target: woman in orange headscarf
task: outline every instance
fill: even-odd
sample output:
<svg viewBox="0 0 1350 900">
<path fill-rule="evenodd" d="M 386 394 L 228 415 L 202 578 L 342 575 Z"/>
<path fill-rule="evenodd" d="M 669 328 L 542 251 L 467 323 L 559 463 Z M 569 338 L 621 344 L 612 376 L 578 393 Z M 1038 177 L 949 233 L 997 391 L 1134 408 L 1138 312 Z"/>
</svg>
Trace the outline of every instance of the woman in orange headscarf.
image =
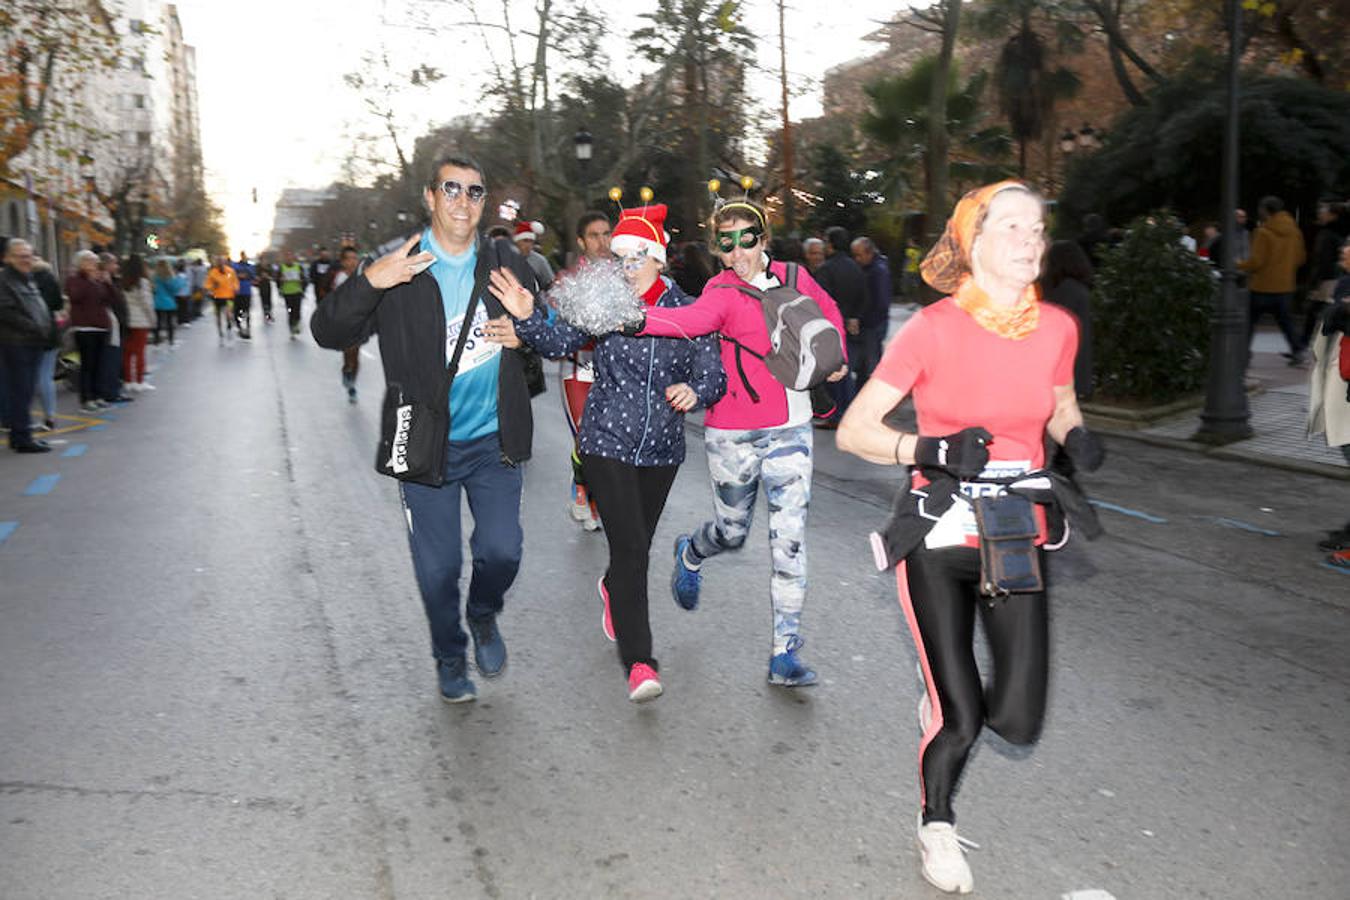
<svg viewBox="0 0 1350 900">
<path fill-rule="evenodd" d="M 1045 246 L 1043 200 L 1022 183 L 1007 180 L 970 193 L 960 201 L 943 235 L 920 266 L 926 282 L 950 296 L 916 313 L 889 345 L 878 368 L 850 407 L 837 434 L 839 448 L 875 463 L 914 467 L 915 520 L 922 528 L 896 567 L 900 600 L 916 646 L 925 689 L 920 705 L 921 808 L 918 837 L 924 877 L 944 891 L 967 893 L 974 882 L 956 835 L 951 801 L 972 744 L 985 723 L 1012 743 L 1031 743 L 1039 732 L 1045 706 L 1048 659 L 1047 599 L 1043 587 L 992 599 L 981 571 L 980 535 L 969 498 L 1006 494 L 1005 485 L 1019 474 L 1043 468 L 1045 435 L 1064 445 L 1080 469 L 1091 470 L 1101 463 L 1101 445 L 1084 429 L 1072 381 L 1078 337 L 1075 321 L 1066 311 L 1040 301 L 1036 284 Z M 984 624 L 995 666 L 988 690 L 982 685 L 972 648 L 976 610 Z M 912 393 L 919 433 L 904 433 L 884 424 L 884 416 Z M 1046 519 L 1028 503 L 1026 556 L 1039 560 Z"/>
</svg>

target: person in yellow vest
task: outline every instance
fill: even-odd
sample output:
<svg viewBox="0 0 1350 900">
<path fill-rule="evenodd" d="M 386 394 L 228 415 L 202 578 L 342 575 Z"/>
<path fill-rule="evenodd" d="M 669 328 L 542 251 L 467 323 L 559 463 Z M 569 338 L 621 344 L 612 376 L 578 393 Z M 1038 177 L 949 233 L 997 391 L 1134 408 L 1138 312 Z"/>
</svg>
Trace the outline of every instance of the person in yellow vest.
<svg viewBox="0 0 1350 900">
<path fill-rule="evenodd" d="M 219 343 L 223 346 L 233 326 L 230 306 L 239 288 L 238 276 L 226 257 L 222 255 L 217 257 L 215 264 L 208 272 L 204 284 L 204 290 L 213 300 Z"/>
<path fill-rule="evenodd" d="M 278 289 L 282 296 L 287 309 L 287 315 L 292 340 L 296 339 L 300 330 L 301 305 L 307 281 L 304 266 L 297 261 L 293 250 L 287 249 L 283 255 L 283 261 L 278 270 Z"/>
</svg>

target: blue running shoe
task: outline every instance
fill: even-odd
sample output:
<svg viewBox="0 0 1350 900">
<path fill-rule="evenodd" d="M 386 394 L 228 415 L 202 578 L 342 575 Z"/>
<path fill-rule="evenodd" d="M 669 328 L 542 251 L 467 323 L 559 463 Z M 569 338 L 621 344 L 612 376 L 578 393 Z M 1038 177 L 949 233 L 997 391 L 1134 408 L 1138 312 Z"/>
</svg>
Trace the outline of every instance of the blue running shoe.
<svg viewBox="0 0 1350 900">
<path fill-rule="evenodd" d="M 474 641 L 474 652 L 476 665 L 483 676 L 490 678 L 501 674 L 507 662 L 507 650 L 503 639 L 497 627 L 495 615 L 482 619 L 468 619 L 468 626 Z"/>
<path fill-rule="evenodd" d="M 794 635 L 788 641 L 785 652 L 771 656 L 768 680 L 770 684 L 793 687 L 814 685 L 817 681 L 817 674 L 798 659 L 797 652 L 804 643 L 800 637 Z"/>
<path fill-rule="evenodd" d="M 438 679 L 442 699 L 448 703 L 461 703 L 476 700 L 476 687 L 467 675 L 467 664 L 464 658 L 451 661 L 437 661 Z"/>
<path fill-rule="evenodd" d="M 698 606 L 701 581 L 701 574 L 699 570 L 689 568 L 685 562 L 687 549 L 691 546 L 691 536 L 682 534 L 676 540 L 674 550 L 674 565 L 671 581 L 672 594 L 677 605 L 688 611 L 696 610 Z"/>
</svg>

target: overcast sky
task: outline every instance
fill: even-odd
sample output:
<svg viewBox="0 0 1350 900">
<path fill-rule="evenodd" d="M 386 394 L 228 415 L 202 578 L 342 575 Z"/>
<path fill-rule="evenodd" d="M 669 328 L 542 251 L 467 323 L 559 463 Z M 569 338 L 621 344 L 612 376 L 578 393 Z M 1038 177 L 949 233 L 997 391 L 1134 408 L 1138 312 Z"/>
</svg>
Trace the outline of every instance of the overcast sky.
<svg viewBox="0 0 1350 900">
<path fill-rule="evenodd" d="M 450 26 L 432 35 L 413 30 L 397 19 L 400 0 L 177 0 L 186 42 L 196 47 L 203 150 L 209 189 L 224 210 L 226 230 L 233 250 L 260 251 L 270 235 L 275 200 L 284 187 L 322 187 L 338 177 L 351 134 L 362 129 L 360 108 L 341 76 L 357 67 L 363 51 L 385 45 L 398 53 L 397 66 L 425 61 L 446 71 L 448 77 L 420 95 L 403 116 L 409 142 L 435 124 L 475 109 L 488 56 L 475 28 Z M 903 0 L 854 0 L 846 6 L 795 0 L 788 7 L 788 70 L 798 87 L 815 87 L 791 102 L 793 120 L 820 113 L 819 79 L 829 67 L 881 49 L 860 39 L 907 5 Z M 758 58 L 768 72 L 751 82 L 752 95 L 763 104 L 777 107 L 777 13 L 773 0 L 749 0 L 744 24 L 763 38 Z M 630 81 L 644 69 L 623 58 L 627 36 L 639 23 L 637 16 L 655 2 L 595 2 L 612 24 L 611 69 Z M 481 2 L 484 12 L 501 7 L 499 3 Z M 436 3 L 424 0 L 421 8 L 435 10 Z M 527 14 L 531 4 L 521 3 L 519 13 Z M 447 8 L 444 21 L 458 18 Z"/>
</svg>

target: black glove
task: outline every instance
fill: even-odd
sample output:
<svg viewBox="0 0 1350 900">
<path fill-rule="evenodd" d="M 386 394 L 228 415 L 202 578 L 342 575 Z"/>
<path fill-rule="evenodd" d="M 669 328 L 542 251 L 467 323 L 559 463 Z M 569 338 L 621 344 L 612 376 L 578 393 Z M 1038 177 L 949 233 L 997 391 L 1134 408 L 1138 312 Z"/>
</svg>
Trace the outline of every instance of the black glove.
<svg viewBox="0 0 1350 900">
<path fill-rule="evenodd" d="M 636 336 L 644 330 L 646 325 L 646 315 L 645 311 L 641 313 L 641 319 L 634 323 L 625 324 L 617 333 L 623 336 L 630 337 Z"/>
<path fill-rule="evenodd" d="M 981 474 L 990 459 L 987 444 L 994 439 L 992 434 L 982 427 L 970 427 L 954 434 L 938 438 L 919 436 L 915 448 L 915 461 L 921 467 L 943 468 L 961 478 L 971 478 Z"/>
<path fill-rule="evenodd" d="M 1096 471 L 1103 463 L 1105 456 L 1105 448 L 1097 437 L 1082 426 L 1076 426 L 1066 435 L 1063 445 L 1065 450 L 1076 469 L 1087 472 Z"/>
</svg>

